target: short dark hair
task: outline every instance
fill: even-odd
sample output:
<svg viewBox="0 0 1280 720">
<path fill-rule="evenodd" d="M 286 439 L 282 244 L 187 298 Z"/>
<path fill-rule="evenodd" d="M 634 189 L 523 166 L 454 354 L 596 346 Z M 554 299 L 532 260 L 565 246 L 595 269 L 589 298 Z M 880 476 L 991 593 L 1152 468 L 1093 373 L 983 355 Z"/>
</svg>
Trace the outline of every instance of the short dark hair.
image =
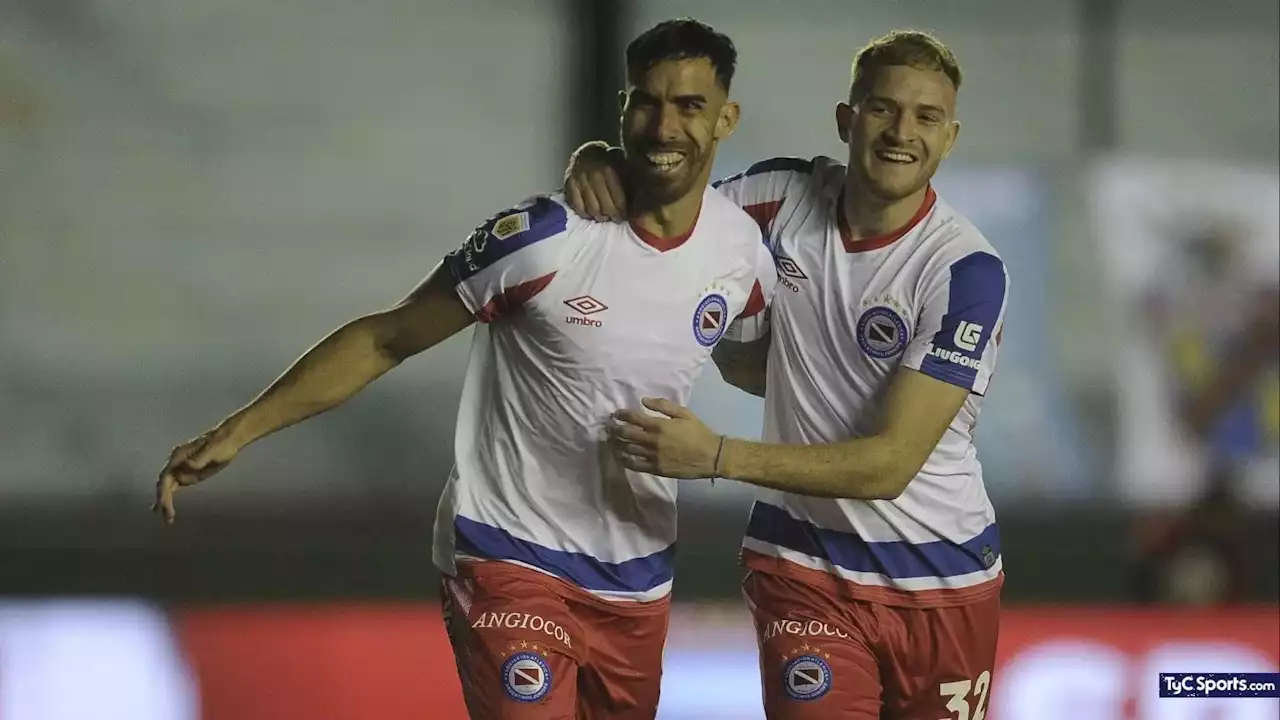
<svg viewBox="0 0 1280 720">
<path fill-rule="evenodd" d="M 850 102 L 855 104 L 863 99 L 870 90 L 877 72 L 888 66 L 907 66 L 921 70 L 934 70 L 944 72 L 958 91 L 962 80 L 962 73 L 955 55 L 946 45 L 929 33 L 915 30 L 895 30 L 868 43 L 858 54 L 853 64 L 850 92 Z"/>
<path fill-rule="evenodd" d="M 736 67 L 737 51 L 731 39 L 707 25 L 692 18 L 680 18 L 661 22 L 634 39 L 626 48 L 626 63 L 628 79 L 633 82 L 658 63 L 665 61 L 704 58 L 710 62 L 715 72 L 717 81 L 727 93 L 730 88 Z"/>
</svg>

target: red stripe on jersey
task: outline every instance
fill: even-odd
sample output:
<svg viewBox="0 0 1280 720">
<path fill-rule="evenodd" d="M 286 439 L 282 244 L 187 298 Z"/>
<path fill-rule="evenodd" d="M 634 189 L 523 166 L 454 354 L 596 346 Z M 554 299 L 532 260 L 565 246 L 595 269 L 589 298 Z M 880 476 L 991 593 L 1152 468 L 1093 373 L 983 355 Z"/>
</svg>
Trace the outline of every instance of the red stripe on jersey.
<svg viewBox="0 0 1280 720">
<path fill-rule="evenodd" d="M 764 235 L 769 235 L 771 226 L 774 220 L 779 212 L 782 205 L 782 200 L 745 205 L 742 209 L 756 221 Z"/>
<path fill-rule="evenodd" d="M 765 309 L 765 301 L 762 289 L 759 280 L 756 280 L 753 286 L 744 310 L 739 317 L 744 318 L 749 318 L 756 315 Z"/>
<path fill-rule="evenodd" d="M 851 231 L 841 202 L 836 205 L 837 222 L 843 245 L 846 251 L 851 253 L 864 252 L 884 248 L 893 243 L 915 228 L 933 208 L 936 202 L 936 195 L 931 185 L 927 191 L 926 196 L 920 207 L 911 219 L 900 228 L 885 235 L 857 240 L 853 239 Z"/>
<path fill-rule="evenodd" d="M 496 320 L 517 310 L 544 289 L 556 275 L 552 272 L 541 277 L 512 286 L 490 300 L 476 315 L 477 321 L 487 323 Z"/>
</svg>

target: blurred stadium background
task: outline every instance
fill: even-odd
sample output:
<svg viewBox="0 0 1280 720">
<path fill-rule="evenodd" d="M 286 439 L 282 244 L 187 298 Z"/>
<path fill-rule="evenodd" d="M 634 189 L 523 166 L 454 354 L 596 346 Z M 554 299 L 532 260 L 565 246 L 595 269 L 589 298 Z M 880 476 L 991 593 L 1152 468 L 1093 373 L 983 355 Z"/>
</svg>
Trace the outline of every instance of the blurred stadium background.
<svg viewBox="0 0 1280 720">
<path fill-rule="evenodd" d="M 179 523 L 167 531 L 146 512 L 155 475 L 172 444 L 196 434 L 255 393 L 301 351 L 344 320 L 397 300 L 485 216 L 538 190 L 556 189 L 568 152 L 584 139 L 614 138 L 622 46 L 660 18 L 692 14 L 732 36 L 742 53 L 735 89 L 744 122 L 719 155 L 719 175 L 772 155 L 842 154 L 832 124 L 854 51 L 871 37 L 900 26 L 934 30 L 956 50 L 966 74 L 960 110 L 964 133 L 936 183 L 999 247 L 1015 280 L 1006 347 L 977 441 L 1005 535 L 1008 610 L 988 720 L 1275 720 L 1277 701 L 1157 701 L 1155 672 L 1275 670 L 1280 662 L 1279 386 L 1275 338 L 1267 336 L 1280 259 L 1280 10 L 1274 0 L 663 1 L 339 0 L 0 0 L 0 717 L 4 720 L 328 720 L 462 717 L 452 661 L 438 617 L 428 543 L 436 498 L 451 461 L 451 432 L 469 340 L 460 338 L 411 362 L 342 409 L 252 447 L 218 482 L 181 497 Z M 741 486 L 685 488 L 676 596 L 661 719 L 761 718 L 752 638 L 737 592 L 736 549 L 750 497 Z M 695 409 L 722 431 L 758 437 L 761 406 L 708 372 L 696 391 Z M 1225 372 L 1233 376 L 1207 426 L 1186 420 L 1181 410 Z M 1259 361 L 1242 368 L 1226 362 L 1252 332 Z"/>
</svg>

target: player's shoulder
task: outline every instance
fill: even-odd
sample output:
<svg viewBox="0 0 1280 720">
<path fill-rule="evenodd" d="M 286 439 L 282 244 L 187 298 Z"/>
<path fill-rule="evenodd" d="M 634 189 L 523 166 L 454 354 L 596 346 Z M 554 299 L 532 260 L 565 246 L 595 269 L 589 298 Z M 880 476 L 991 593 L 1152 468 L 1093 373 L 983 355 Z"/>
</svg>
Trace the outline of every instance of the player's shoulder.
<svg viewBox="0 0 1280 720">
<path fill-rule="evenodd" d="M 781 178 L 788 179 L 795 177 L 809 178 L 813 176 L 818 168 L 817 161 L 821 158 L 811 158 L 807 159 L 795 156 L 778 156 L 756 161 L 743 170 L 715 182 L 711 186 L 717 189 L 724 185 L 754 178 L 769 180 Z"/>
<path fill-rule="evenodd" d="M 918 266 L 928 284 L 945 281 L 970 285 L 1003 287 L 1008 285 L 1008 272 L 1001 254 L 979 229 L 963 215 L 941 198 L 935 196 L 935 204 L 925 221 L 918 252 L 920 259 Z"/>
<path fill-rule="evenodd" d="M 572 212 L 568 209 L 562 194 L 539 194 L 532 196 L 489 217 L 486 221 L 476 228 L 476 232 L 483 232 L 494 240 L 505 242 L 514 240 L 523 244 L 529 244 L 553 237 L 566 231 L 570 225 Z"/>
<path fill-rule="evenodd" d="M 931 251 L 947 264 L 955 262 L 974 255 L 981 255 L 988 259 L 974 261 L 1003 264 L 1000 253 L 984 234 L 966 217 L 942 198 L 935 196 L 934 208 L 927 219 L 922 237 L 926 238 Z"/>
<path fill-rule="evenodd" d="M 556 238 L 565 236 L 575 220 L 562 199 L 550 194 L 538 194 L 492 215 L 474 229 L 460 248 L 449 255 L 448 260 L 458 280 L 463 280 L 519 252 L 530 251 Z"/>
<path fill-rule="evenodd" d="M 714 228 L 718 234 L 753 242 L 761 242 L 762 234 L 758 223 L 747 211 L 709 186 L 704 193 L 700 224 L 704 222 Z"/>
</svg>

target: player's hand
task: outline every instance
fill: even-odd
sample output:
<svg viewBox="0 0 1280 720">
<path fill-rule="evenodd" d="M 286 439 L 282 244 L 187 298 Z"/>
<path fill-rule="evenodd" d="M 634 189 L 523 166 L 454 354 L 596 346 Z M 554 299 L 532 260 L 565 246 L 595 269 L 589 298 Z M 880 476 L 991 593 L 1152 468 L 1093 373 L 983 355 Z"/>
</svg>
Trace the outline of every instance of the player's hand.
<svg viewBox="0 0 1280 720">
<path fill-rule="evenodd" d="M 169 524 L 173 524 L 175 515 L 174 496 L 179 488 L 194 485 L 207 479 L 226 467 L 240 450 L 239 446 L 231 440 L 229 432 L 221 428 L 215 428 L 173 449 L 165 466 L 160 473 L 156 485 L 155 500 L 150 509 L 158 514 Z"/>
<path fill-rule="evenodd" d="M 619 170 L 622 151 L 598 142 L 585 144 L 575 151 L 565 172 L 565 198 L 571 209 L 580 216 L 599 221 L 623 221 L 627 216 L 626 195 Z"/>
<path fill-rule="evenodd" d="M 642 400 L 643 406 L 666 417 L 656 417 L 639 410 L 622 410 L 614 414 L 615 423 L 609 427 L 611 449 L 621 464 L 630 470 L 683 479 L 714 478 L 716 457 L 720 446 L 720 436 L 705 425 L 689 410 L 674 402 L 665 399 L 647 398 Z"/>
</svg>

